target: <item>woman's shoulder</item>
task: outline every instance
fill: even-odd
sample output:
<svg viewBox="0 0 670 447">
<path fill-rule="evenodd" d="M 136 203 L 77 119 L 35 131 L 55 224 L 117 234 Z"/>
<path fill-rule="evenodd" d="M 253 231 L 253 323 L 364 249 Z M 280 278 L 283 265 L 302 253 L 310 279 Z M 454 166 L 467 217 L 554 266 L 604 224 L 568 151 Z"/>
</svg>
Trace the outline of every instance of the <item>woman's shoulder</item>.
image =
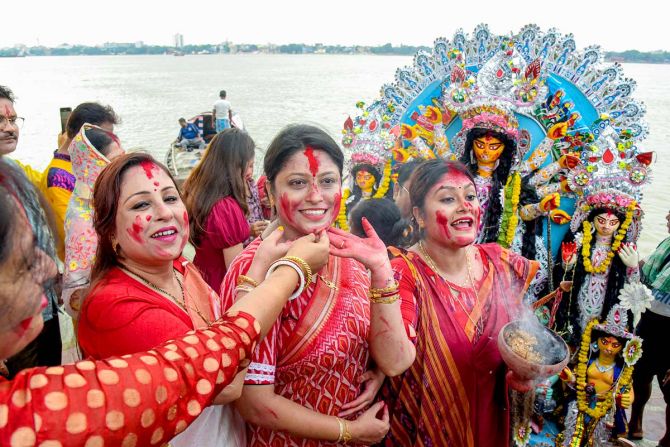
<svg viewBox="0 0 670 447">
<path fill-rule="evenodd" d="M 219 214 L 222 214 L 234 212 L 238 212 L 243 213 L 241 206 L 233 196 L 226 196 L 216 201 L 212 207 L 210 214 L 215 212 Z"/>
</svg>

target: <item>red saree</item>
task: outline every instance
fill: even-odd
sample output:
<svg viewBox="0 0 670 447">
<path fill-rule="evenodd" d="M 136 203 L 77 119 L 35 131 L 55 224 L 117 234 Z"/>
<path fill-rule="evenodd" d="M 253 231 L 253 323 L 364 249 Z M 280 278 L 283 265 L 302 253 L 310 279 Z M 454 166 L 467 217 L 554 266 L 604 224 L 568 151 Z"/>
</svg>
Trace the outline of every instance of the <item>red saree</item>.
<svg viewBox="0 0 670 447">
<path fill-rule="evenodd" d="M 252 354 L 245 384 L 274 384 L 275 393 L 314 411 L 329 415 L 338 415 L 343 405 L 357 397 L 360 391 L 358 379 L 365 371 L 368 359 L 368 336 L 370 321 L 369 301 L 367 295 L 370 283 L 367 272 L 361 264 L 355 261 L 331 256 L 327 265 L 316 280 L 299 297 L 287 303 L 280 317 L 268 334 Z M 332 445 L 332 443 L 294 437 L 282 432 L 266 429 L 248 424 L 248 446 L 309 446 Z M 221 294 L 225 310 L 234 302 L 234 289 L 238 275 L 247 273 L 260 240 L 253 241 L 233 262 L 223 282 Z"/>
<path fill-rule="evenodd" d="M 392 263 L 396 272 L 400 276 L 401 294 L 404 303 L 413 303 L 417 313 L 412 323 L 417 333 L 415 362 L 404 374 L 389 381 L 384 394 L 391 411 L 391 429 L 384 442 L 386 446 L 419 446 L 498 447 L 508 445 L 509 422 L 507 413 L 504 375 L 505 369 L 497 347 L 497 337 L 501 328 L 515 316 L 524 294 L 537 270 L 537 263 L 521 257 L 494 244 L 476 245 L 484 265 L 484 274 L 476 285 L 477 295 L 469 289 L 449 284 L 436 274 L 414 253 L 394 259 Z M 452 291 L 457 291 L 463 305 L 453 298 Z M 480 336 L 473 321 L 483 328 Z"/>
</svg>

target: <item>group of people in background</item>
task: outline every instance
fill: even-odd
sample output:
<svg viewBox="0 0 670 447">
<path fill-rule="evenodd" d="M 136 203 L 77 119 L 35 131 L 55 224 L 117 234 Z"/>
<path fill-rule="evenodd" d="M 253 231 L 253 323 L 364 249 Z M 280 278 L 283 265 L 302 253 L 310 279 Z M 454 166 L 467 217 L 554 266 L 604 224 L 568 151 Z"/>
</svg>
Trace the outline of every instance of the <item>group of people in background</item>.
<svg viewBox="0 0 670 447">
<path fill-rule="evenodd" d="M 478 243 L 484 217 L 472 171 L 458 161 L 432 160 L 403 163 L 394 182 L 392 198 L 364 198 L 348 212 L 348 231 L 335 227 L 342 203 L 345 156 L 338 144 L 318 126 L 289 124 L 276 135 L 264 153 L 262 177 L 253 179 L 256 144 L 247 132 L 230 126 L 232 110 L 223 90 L 213 110 L 217 133 L 181 188 L 168 169 L 146 152 L 126 153 L 113 131 L 118 118 L 110 107 L 86 102 L 73 110 L 59 148 L 45 171 L 39 172 L 9 157 L 18 143 L 20 123 L 11 89 L 0 86 L 0 308 L 0 358 L 5 358 L 5 382 L 0 383 L 0 445 L 314 446 L 335 444 L 401 446 L 508 446 L 510 426 L 505 383 L 506 368 L 496 341 L 501 328 L 520 314 L 525 296 L 539 268 L 539 264 L 493 242 Z M 670 357 L 663 351 L 664 325 L 670 316 L 670 238 L 665 240 L 641 269 L 644 281 L 655 291 L 654 307 L 642 317 L 639 332 L 645 339 L 645 354 L 637 368 L 631 432 L 641 432 L 643 411 L 654 375 L 659 379 L 667 403 L 670 398 Z M 77 346 L 61 346 L 58 312 L 64 307 L 76 327 Z M 183 120 L 181 140 L 189 144 L 191 125 Z M 192 263 L 182 255 L 189 241 L 196 248 Z M 670 447 L 669 433 L 658 444 Z"/>
</svg>

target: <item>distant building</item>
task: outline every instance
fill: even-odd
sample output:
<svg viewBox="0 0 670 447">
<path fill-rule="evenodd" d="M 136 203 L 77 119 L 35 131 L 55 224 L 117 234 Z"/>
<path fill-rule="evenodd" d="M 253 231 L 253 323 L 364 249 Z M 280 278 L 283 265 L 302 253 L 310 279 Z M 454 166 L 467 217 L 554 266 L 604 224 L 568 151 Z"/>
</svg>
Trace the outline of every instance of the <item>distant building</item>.
<svg viewBox="0 0 670 447">
<path fill-rule="evenodd" d="M 174 47 L 178 48 L 182 48 L 184 46 L 183 35 L 179 33 L 178 33 L 174 35 Z"/>
</svg>

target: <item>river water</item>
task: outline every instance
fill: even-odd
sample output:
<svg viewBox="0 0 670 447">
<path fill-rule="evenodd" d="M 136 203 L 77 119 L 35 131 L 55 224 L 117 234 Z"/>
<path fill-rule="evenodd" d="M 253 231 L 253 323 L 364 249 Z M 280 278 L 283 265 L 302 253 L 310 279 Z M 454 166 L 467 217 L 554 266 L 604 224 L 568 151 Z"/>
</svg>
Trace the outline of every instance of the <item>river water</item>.
<svg viewBox="0 0 670 447">
<path fill-rule="evenodd" d="M 349 114 L 356 114 L 355 103 L 360 100 L 370 102 L 376 98 L 382 84 L 392 81 L 396 68 L 411 63 L 411 57 L 359 55 L 296 55 L 237 54 L 233 55 L 171 56 L 112 56 L 0 58 L 0 84 L 8 86 L 15 92 L 17 113 L 26 118 L 15 157 L 40 168 L 48 165 L 60 128 L 59 107 L 74 106 L 85 101 L 97 101 L 111 105 L 123 120 L 116 130 L 125 148 L 149 150 L 162 160 L 165 152 L 178 133 L 178 118 L 191 116 L 210 110 L 221 89 L 226 89 L 234 109 L 240 113 L 248 130 L 259 148 L 259 159 L 275 133 L 288 123 L 307 122 L 320 124 L 338 141 L 343 122 Z M 646 103 L 651 134 L 644 144 L 645 149 L 658 152 L 651 186 L 647 187 L 643 204 L 645 212 L 644 228 L 639 245 L 642 254 L 647 256 L 667 234 L 664 218 L 670 207 L 670 152 L 666 146 L 670 139 L 670 65 L 623 64 L 625 75 L 637 80 L 636 98 Z"/>
</svg>

